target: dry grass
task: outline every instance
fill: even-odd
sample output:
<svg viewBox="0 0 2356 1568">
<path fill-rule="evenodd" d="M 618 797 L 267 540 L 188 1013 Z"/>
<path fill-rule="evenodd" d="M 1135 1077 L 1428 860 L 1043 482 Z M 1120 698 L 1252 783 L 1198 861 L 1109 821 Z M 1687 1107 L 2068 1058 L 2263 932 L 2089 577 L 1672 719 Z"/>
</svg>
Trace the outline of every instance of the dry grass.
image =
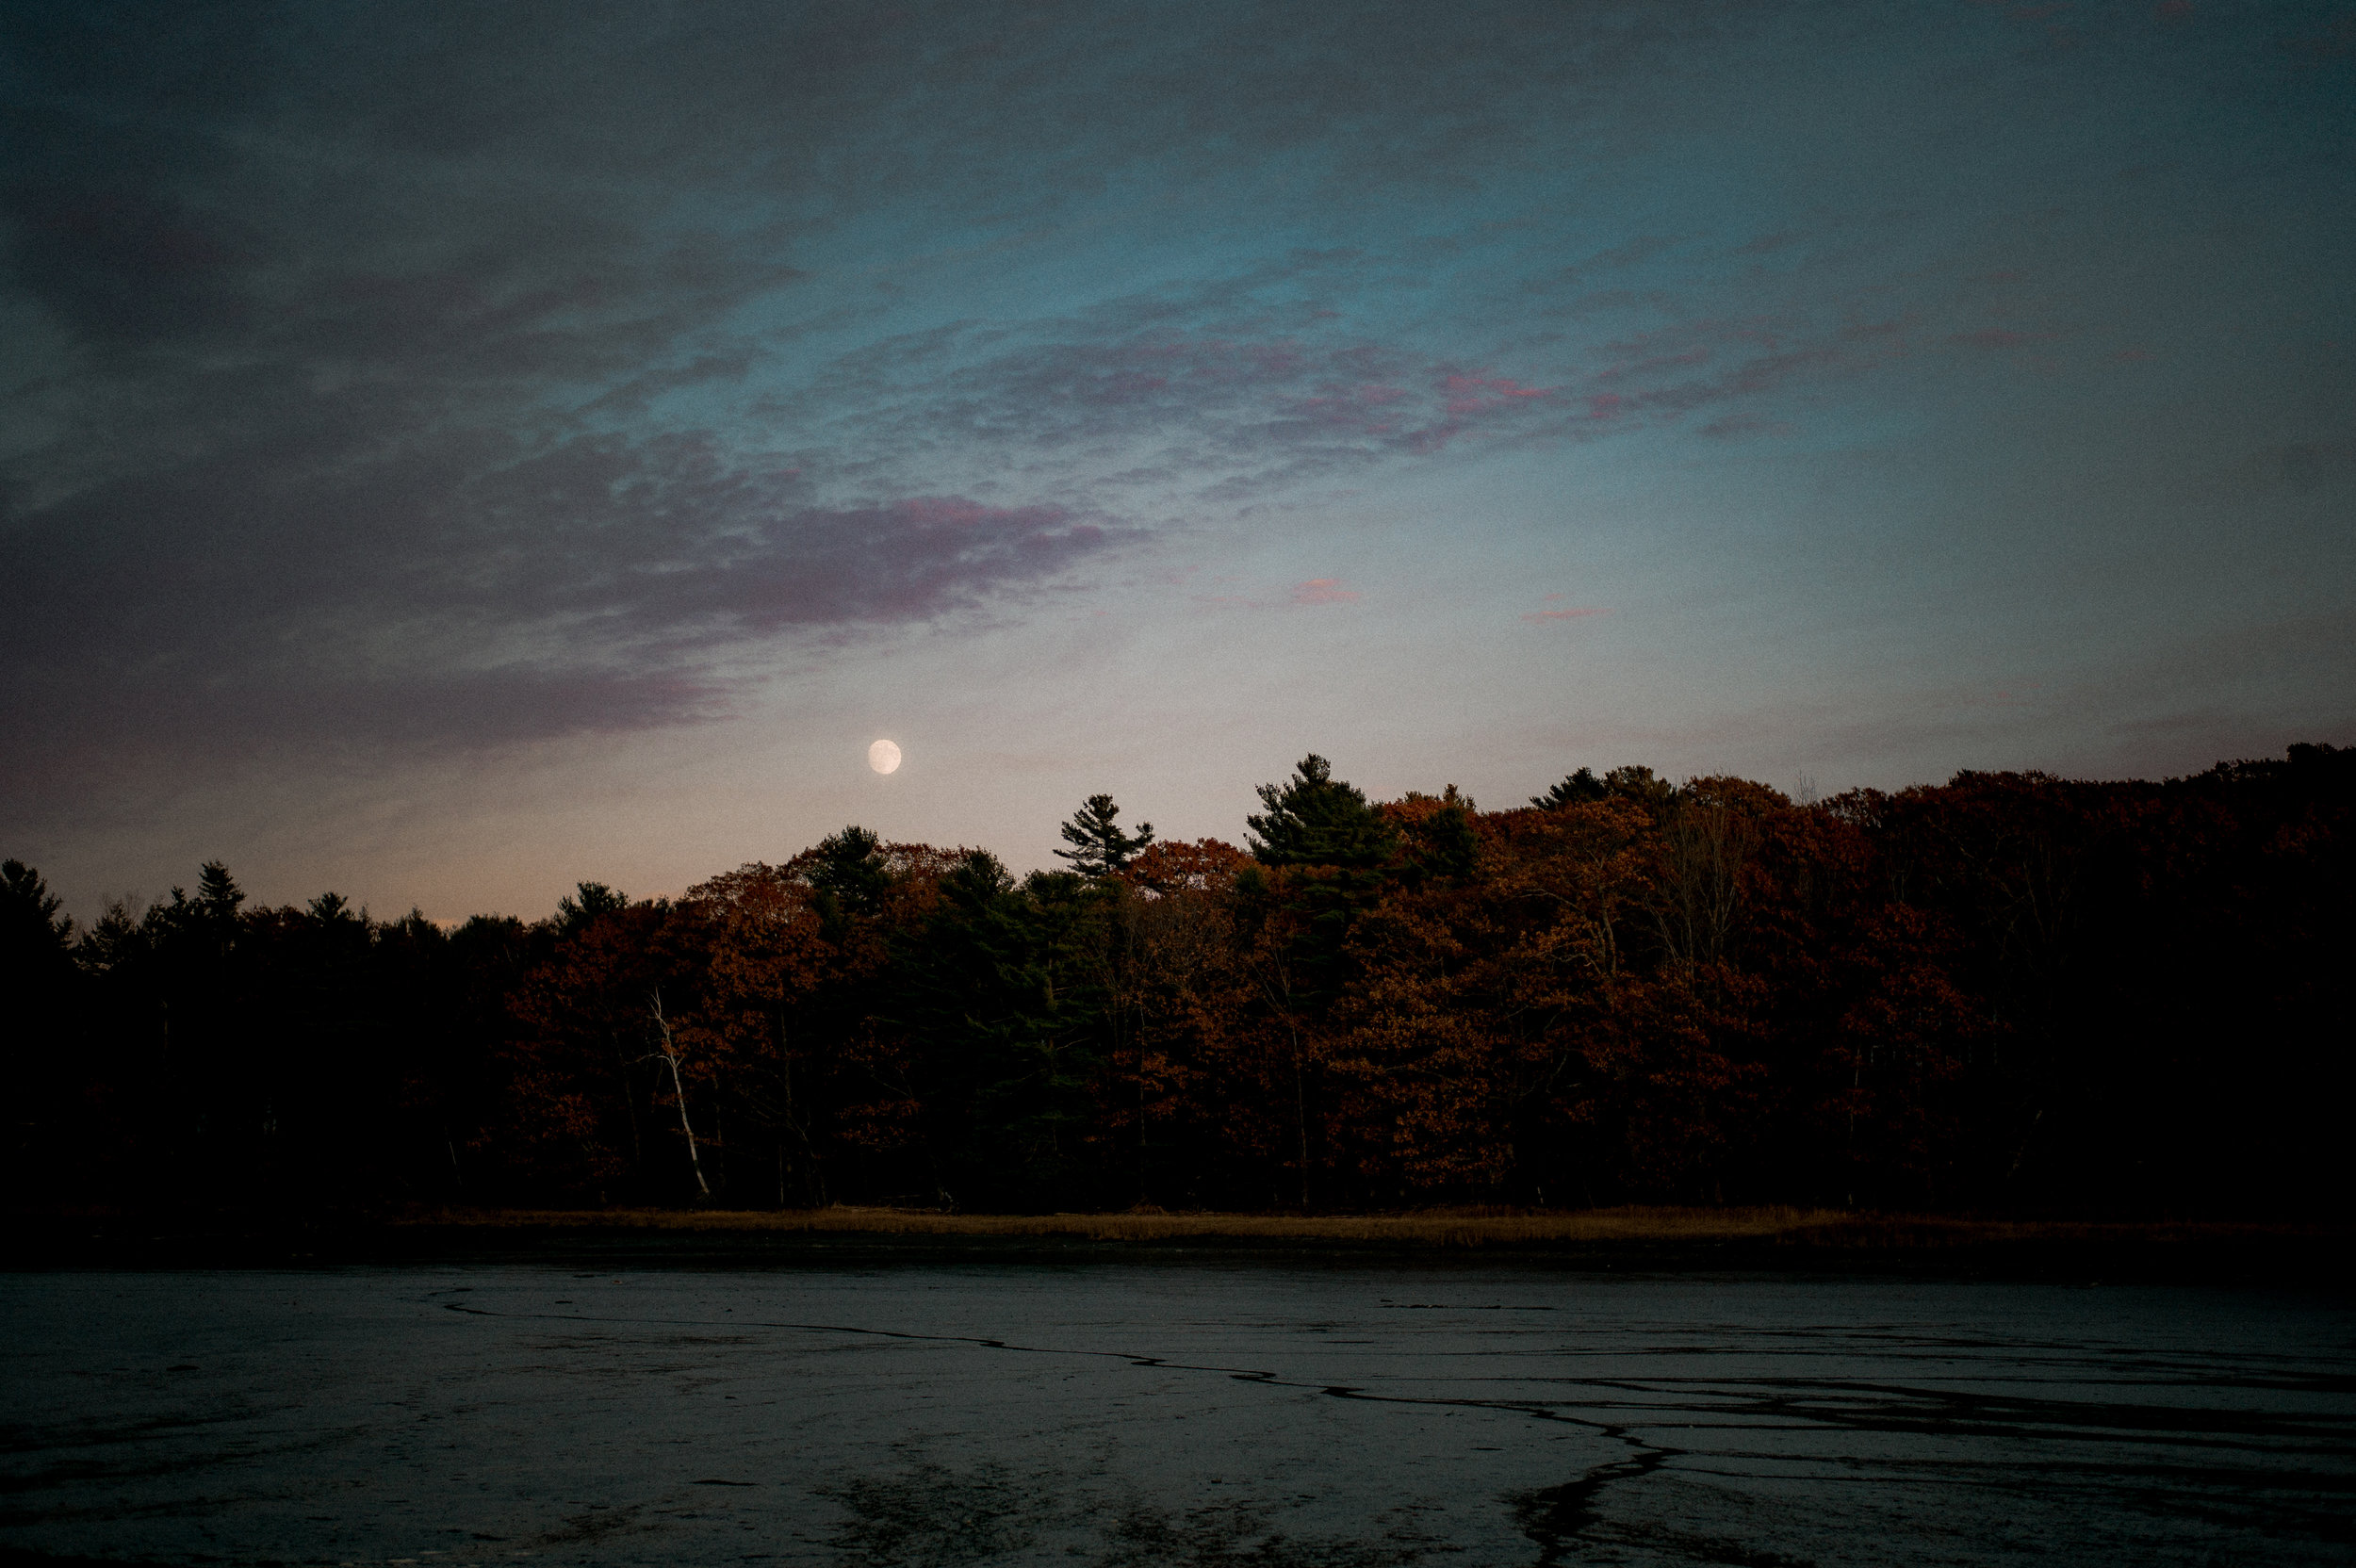
<svg viewBox="0 0 2356 1568">
<path fill-rule="evenodd" d="M 2105 1224 L 1976 1220 L 1781 1207 L 1704 1209 L 1654 1207 L 1535 1212 L 1477 1208 L 1439 1209 L 1390 1215 L 1317 1216 L 1210 1213 L 970 1215 L 877 1207 L 835 1206 L 803 1211 L 628 1208 L 588 1210 L 441 1209 L 414 1211 L 394 1221 L 404 1226 L 891 1236 L 1039 1237 L 1107 1242 L 1180 1242 L 1191 1239 L 1454 1248 L 1602 1244 L 1762 1242 L 1849 1249 L 1941 1248 L 1987 1243 L 2207 1240 L 2327 1233 L 2306 1227 L 2201 1223 Z"/>
</svg>

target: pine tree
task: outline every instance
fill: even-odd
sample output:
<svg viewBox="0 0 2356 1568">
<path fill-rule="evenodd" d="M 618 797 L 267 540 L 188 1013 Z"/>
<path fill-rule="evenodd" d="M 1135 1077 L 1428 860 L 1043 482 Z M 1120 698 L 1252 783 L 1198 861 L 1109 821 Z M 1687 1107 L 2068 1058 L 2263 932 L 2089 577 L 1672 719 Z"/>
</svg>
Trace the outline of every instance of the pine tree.
<svg viewBox="0 0 2356 1568">
<path fill-rule="evenodd" d="M 1666 806 L 1677 792 L 1674 786 L 1656 776 L 1649 767 L 1630 763 L 1611 770 L 1600 777 L 1584 766 L 1553 786 L 1545 794 L 1531 797 L 1529 804 L 1541 809 L 1550 810 L 1616 797 L 1658 809 Z"/>
<path fill-rule="evenodd" d="M 1294 777 L 1282 785 L 1268 784 L 1257 788 L 1266 813 L 1247 817 L 1252 852 L 1262 864 L 1334 866 L 1365 871 L 1383 864 L 1392 853 L 1394 836 L 1390 827 L 1356 787 L 1332 778 L 1330 762 L 1312 753 L 1298 765 Z"/>
<path fill-rule="evenodd" d="M 1048 1203 L 1084 1180 L 1092 1086 L 1101 1069 L 1094 1033 L 1104 1010 L 1099 975 L 1087 949 L 1100 900 L 1085 895 L 1083 880 L 1072 873 L 1037 873 L 1019 887 L 993 855 L 973 849 L 940 878 L 941 897 L 921 935 L 902 945 L 892 1006 L 920 1052 L 920 1080 L 940 1173 L 947 1189 L 961 1199 L 1021 1205 Z"/>
<path fill-rule="evenodd" d="M 195 904 L 203 918 L 223 928 L 234 925 L 246 896 L 223 863 L 216 860 L 205 862 L 201 869 Z"/>
<path fill-rule="evenodd" d="M 57 915 L 61 901 L 50 892 L 41 874 L 20 861 L 11 859 L 0 864 L 0 929 L 5 929 L 5 940 L 10 953 L 64 953 L 71 944 L 74 928 L 71 918 Z"/>
<path fill-rule="evenodd" d="M 1060 831 L 1065 841 L 1075 847 L 1053 852 L 1071 862 L 1074 871 L 1095 879 L 1119 873 L 1154 841 L 1152 824 L 1141 824 L 1137 832 L 1130 835 L 1116 825 L 1120 809 L 1109 794 L 1101 793 L 1089 796 Z"/>
<path fill-rule="evenodd" d="M 577 896 L 566 896 L 559 900 L 557 923 L 561 934 L 569 936 L 593 923 L 600 917 L 628 908 L 630 901 L 627 894 L 601 882 L 582 882 L 577 885 Z"/>
<path fill-rule="evenodd" d="M 814 904 L 828 939 L 841 941 L 854 918 L 875 916 L 892 884 L 893 873 L 877 833 L 853 824 L 821 841 L 804 874 L 815 893 Z"/>
<path fill-rule="evenodd" d="M 1541 795 L 1530 797 L 1530 805 L 1541 809 L 1553 810 L 1568 805 L 1604 799 L 1611 792 L 1607 784 L 1596 776 L 1590 767 L 1583 766 Z"/>
</svg>

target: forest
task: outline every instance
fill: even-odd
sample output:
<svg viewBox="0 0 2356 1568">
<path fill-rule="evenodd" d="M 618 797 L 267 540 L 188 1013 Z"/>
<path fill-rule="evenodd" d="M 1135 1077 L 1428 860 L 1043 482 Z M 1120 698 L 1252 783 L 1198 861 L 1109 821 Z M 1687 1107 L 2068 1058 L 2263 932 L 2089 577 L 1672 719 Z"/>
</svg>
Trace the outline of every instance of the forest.
<svg viewBox="0 0 2356 1568">
<path fill-rule="evenodd" d="M 35 869 L 9 859 L 2 878 L 11 1205 L 364 1210 L 401 1203 L 778 1207 L 864 1201 L 978 1211 L 1177 1209 L 1350 1212 L 1439 1204 L 1791 1203 L 1975 1214 L 2211 1217 L 2338 1216 L 2350 1197 L 2347 1134 L 2356 1007 L 2356 749 L 2315 744 L 2167 781 L 2079 781 L 2033 773 L 1960 773 L 1946 784 L 1802 801 L 1736 776 L 1667 781 L 1642 766 L 1577 771 L 1528 804 L 1484 810 L 1452 788 L 1376 803 L 1313 755 L 1259 792 L 1243 843 L 1161 841 L 1098 794 L 1062 826 L 1064 868 L 1016 877 L 988 850 L 892 842 L 853 825 L 775 863 L 754 861 L 663 900 L 584 882 L 548 919 L 376 920 L 331 891 L 301 906 L 257 907 L 218 861 L 162 901 L 74 923 Z"/>
</svg>

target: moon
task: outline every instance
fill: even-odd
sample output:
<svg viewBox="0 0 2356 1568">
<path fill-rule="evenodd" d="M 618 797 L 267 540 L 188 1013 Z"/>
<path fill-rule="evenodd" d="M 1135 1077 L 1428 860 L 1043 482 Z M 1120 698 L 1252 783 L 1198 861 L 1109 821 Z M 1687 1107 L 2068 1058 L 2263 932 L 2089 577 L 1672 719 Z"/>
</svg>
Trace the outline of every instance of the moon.
<svg viewBox="0 0 2356 1568">
<path fill-rule="evenodd" d="M 890 739 L 878 739 L 872 743 L 867 754 L 869 766 L 879 775 L 891 775 L 900 766 L 902 760 L 902 749 Z"/>
</svg>

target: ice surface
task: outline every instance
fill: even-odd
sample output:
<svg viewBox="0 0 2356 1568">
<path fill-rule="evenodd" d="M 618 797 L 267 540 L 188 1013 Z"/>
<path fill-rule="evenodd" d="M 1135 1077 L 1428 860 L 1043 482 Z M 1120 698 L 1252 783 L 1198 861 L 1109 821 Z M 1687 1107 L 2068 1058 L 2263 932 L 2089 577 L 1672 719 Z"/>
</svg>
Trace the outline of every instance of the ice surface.
<svg viewBox="0 0 2356 1568">
<path fill-rule="evenodd" d="M 0 1547 L 153 1562 L 940 1563 L 1679 1563 L 2348 1561 L 2356 1522 L 2356 1314 L 2326 1299 L 2253 1292 L 1757 1276 L 1639 1278 L 1533 1268 L 1327 1267 L 1245 1262 L 802 1266 L 744 1270 L 428 1266 L 280 1272 L 0 1275 L 7 1332 Z"/>
</svg>

